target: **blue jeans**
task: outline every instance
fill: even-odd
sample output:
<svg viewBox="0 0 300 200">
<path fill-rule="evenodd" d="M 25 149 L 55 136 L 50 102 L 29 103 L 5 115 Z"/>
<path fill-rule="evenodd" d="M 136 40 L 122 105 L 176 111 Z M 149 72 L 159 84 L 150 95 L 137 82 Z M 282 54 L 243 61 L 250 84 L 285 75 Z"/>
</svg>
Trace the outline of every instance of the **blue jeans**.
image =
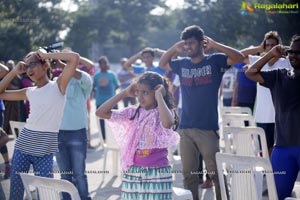
<svg viewBox="0 0 300 200">
<path fill-rule="evenodd" d="M 81 199 L 89 199 L 87 176 L 85 174 L 86 161 L 87 149 L 87 133 L 85 128 L 78 130 L 60 130 L 58 136 L 58 145 L 59 151 L 56 155 L 58 164 L 61 174 L 61 179 L 63 179 L 73 183 L 77 188 L 79 192 Z M 70 198 L 69 195 L 64 194 L 64 199 Z"/>
</svg>

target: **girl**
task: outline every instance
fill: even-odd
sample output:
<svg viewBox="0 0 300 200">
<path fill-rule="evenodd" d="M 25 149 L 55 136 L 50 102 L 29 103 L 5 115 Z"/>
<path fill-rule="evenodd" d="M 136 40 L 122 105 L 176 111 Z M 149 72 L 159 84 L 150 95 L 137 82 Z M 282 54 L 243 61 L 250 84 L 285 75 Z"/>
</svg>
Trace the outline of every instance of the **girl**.
<svg viewBox="0 0 300 200">
<path fill-rule="evenodd" d="M 168 89 L 168 85 L 166 81 L 162 76 L 155 72 L 146 72 L 138 78 L 137 83 L 132 84 L 112 98 L 107 101 L 96 110 L 96 115 L 105 119 L 109 119 L 108 123 L 112 130 L 121 151 L 122 168 L 124 172 L 122 184 L 122 199 L 172 199 L 172 180 L 171 169 L 167 158 L 168 152 L 167 148 L 176 145 L 179 141 L 179 135 L 170 128 L 173 126 L 177 126 L 178 122 L 175 112 L 172 111 L 173 107 L 172 96 Z M 111 110 L 121 100 L 130 96 L 137 96 L 139 103 L 139 107 L 128 107 L 121 110 Z"/>
<path fill-rule="evenodd" d="M 0 98 L 6 100 L 30 100 L 30 113 L 24 128 L 16 141 L 12 161 L 12 165 L 10 189 L 10 199 L 17 200 L 23 199 L 24 188 L 19 173 L 24 172 L 28 172 L 32 163 L 35 175 L 46 177 L 53 177 L 53 154 L 57 149 L 57 135 L 60 125 L 66 100 L 65 96 L 66 88 L 74 73 L 79 60 L 79 55 L 73 52 L 57 53 L 48 53 L 41 49 L 36 52 L 32 52 L 27 55 L 24 60 L 19 62 L 4 78 L 0 83 Z M 19 90 L 15 90 L 5 91 L 11 80 L 17 75 L 25 72 L 34 83 L 35 81 L 35 86 L 26 88 Z M 50 81 L 47 74 L 50 67 L 49 63 L 49 59 L 58 59 L 66 61 L 67 64 L 59 78 L 55 81 Z"/>
</svg>

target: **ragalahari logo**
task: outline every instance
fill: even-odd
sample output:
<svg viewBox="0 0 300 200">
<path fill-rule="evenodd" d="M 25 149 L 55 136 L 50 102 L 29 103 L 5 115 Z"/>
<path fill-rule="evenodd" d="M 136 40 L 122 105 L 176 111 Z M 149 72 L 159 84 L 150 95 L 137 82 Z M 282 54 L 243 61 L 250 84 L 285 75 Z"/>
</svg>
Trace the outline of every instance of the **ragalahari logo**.
<svg viewBox="0 0 300 200">
<path fill-rule="evenodd" d="M 254 12 L 254 8 L 250 6 L 250 5 L 243 1 L 242 3 L 241 10 L 241 14 L 243 15 L 248 13 L 251 12 L 251 13 Z"/>
</svg>

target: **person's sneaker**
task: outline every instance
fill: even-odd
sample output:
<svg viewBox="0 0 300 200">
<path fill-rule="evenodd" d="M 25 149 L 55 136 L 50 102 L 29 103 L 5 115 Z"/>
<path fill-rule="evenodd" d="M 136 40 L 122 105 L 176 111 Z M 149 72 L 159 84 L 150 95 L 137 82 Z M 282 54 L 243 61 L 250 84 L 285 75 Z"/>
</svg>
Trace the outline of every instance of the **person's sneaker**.
<svg viewBox="0 0 300 200">
<path fill-rule="evenodd" d="M 210 179 L 206 179 L 204 183 L 202 185 L 201 183 L 201 188 L 204 189 L 211 188 L 213 185 L 212 181 Z"/>
<path fill-rule="evenodd" d="M 4 179 L 6 179 L 10 178 L 10 174 L 11 168 L 10 164 L 8 164 L 5 166 L 5 170 Z"/>
</svg>

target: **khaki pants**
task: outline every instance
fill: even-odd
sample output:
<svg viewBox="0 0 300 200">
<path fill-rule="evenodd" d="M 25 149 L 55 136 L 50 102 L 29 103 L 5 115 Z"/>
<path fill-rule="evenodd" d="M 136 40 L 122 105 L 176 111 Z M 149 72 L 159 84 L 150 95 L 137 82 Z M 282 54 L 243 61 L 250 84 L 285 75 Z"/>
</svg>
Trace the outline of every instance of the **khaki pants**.
<svg viewBox="0 0 300 200">
<path fill-rule="evenodd" d="M 211 178 L 214 183 L 215 188 L 215 192 L 217 200 L 221 200 L 220 190 L 215 156 L 216 152 L 219 152 L 219 138 L 218 134 L 214 131 L 201 130 L 196 128 L 190 129 L 182 129 L 179 131 L 180 137 L 180 150 L 181 158 L 183 169 L 184 187 L 192 192 L 194 200 L 199 200 L 199 196 L 198 192 L 199 182 L 198 170 L 199 164 L 199 158 L 200 152 L 203 157 L 206 166 L 207 172 Z"/>
</svg>

